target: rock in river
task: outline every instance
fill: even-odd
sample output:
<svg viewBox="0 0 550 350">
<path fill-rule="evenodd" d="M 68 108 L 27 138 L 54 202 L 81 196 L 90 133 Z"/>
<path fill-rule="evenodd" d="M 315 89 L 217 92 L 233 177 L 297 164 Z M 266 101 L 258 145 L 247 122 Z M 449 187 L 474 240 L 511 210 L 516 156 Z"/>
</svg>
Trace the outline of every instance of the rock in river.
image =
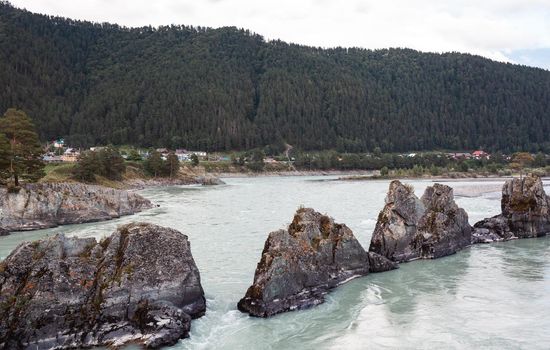
<svg viewBox="0 0 550 350">
<path fill-rule="evenodd" d="M 94 238 L 73 238 L 60 235 L 44 240 L 20 244 L 0 265 L 0 348 L 11 349 L 63 349 L 96 346 L 117 346 L 127 342 L 138 343 L 150 348 L 173 344 L 181 338 L 188 336 L 191 319 L 203 315 L 205 311 L 205 300 L 198 270 L 192 257 L 187 237 L 175 230 L 145 223 L 133 223 L 118 228 L 112 235 L 98 243 Z"/>
<path fill-rule="evenodd" d="M 484 243 L 521 238 L 532 238 L 546 235 L 550 233 L 550 199 L 546 194 L 543 187 L 542 180 L 537 176 L 530 175 L 523 178 L 516 178 L 506 181 L 502 189 L 501 210 L 501 214 L 493 217 L 482 220 L 474 225 L 473 243 Z"/>
<path fill-rule="evenodd" d="M 253 316 L 266 317 L 282 312 L 310 307 L 322 303 L 328 290 L 356 277 L 370 273 L 370 261 L 373 261 L 373 273 L 396 268 L 396 264 L 374 254 L 369 258 L 369 254 L 363 248 L 346 225 L 335 223 L 332 218 L 308 208 L 302 208 L 297 211 L 287 230 L 281 230 L 270 233 L 263 250 L 261 259 L 256 270 L 253 284 L 238 304 L 238 309 Z"/>
<path fill-rule="evenodd" d="M 0 188 L 0 228 L 9 231 L 18 231 L 40 229 L 62 225 L 107 220 L 135 213 L 152 207 L 151 202 L 136 193 L 99 186 L 76 183 L 40 183 L 36 184 L 26 184 L 16 193 L 11 193 L 5 188 Z"/>
<path fill-rule="evenodd" d="M 455 203 L 452 188 L 446 185 L 436 184 L 427 188 L 420 199 L 415 195 L 412 187 L 402 184 L 399 180 L 395 180 L 390 183 L 389 191 L 385 200 L 385 206 L 379 215 L 369 250 L 384 256 L 393 261 L 403 262 L 421 258 L 437 258 L 452 254 L 471 244 L 471 229 L 466 212 Z"/>
</svg>

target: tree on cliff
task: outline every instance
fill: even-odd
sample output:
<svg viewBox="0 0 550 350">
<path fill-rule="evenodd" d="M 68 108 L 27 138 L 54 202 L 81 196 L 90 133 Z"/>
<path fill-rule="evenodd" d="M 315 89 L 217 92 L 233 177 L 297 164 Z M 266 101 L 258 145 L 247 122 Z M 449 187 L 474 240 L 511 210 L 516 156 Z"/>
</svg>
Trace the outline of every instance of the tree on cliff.
<svg viewBox="0 0 550 350">
<path fill-rule="evenodd" d="M 23 111 L 12 108 L 9 108 L 0 120 L 0 132 L 3 133 L 8 140 L 9 144 L 7 167 L 2 169 L 1 175 L 6 179 L 12 178 L 15 186 L 19 186 L 19 180 L 25 180 L 33 182 L 38 180 L 44 176 L 43 150 L 41 145 L 32 120 Z"/>
<path fill-rule="evenodd" d="M 114 148 L 109 146 L 99 151 L 88 151 L 81 154 L 77 163 L 73 169 L 73 175 L 76 179 L 87 182 L 95 182 L 96 178 L 96 175 L 102 176 L 108 179 L 117 181 L 121 180 L 126 168 L 124 160 L 118 151 Z"/>
<path fill-rule="evenodd" d="M 104 171 L 102 175 L 111 180 L 121 180 L 126 168 L 123 157 L 121 155 L 118 150 L 111 146 L 109 146 L 99 151 L 99 158 L 103 166 L 102 167 Z"/>
<path fill-rule="evenodd" d="M 144 167 L 147 172 L 151 175 L 155 177 L 160 176 L 162 175 L 163 171 L 164 162 L 160 153 L 156 151 L 152 151 L 144 162 Z"/>
<path fill-rule="evenodd" d="M 93 151 L 88 151 L 82 153 L 79 158 L 77 163 L 72 170 L 73 176 L 75 179 L 86 182 L 95 182 L 95 175 L 103 173 L 102 164 L 98 156 L 98 153 Z"/>
<path fill-rule="evenodd" d="M 172 178 L 177 175 L 180 168 L 180 165 L 179 160 L 177 156 L 174 152 L 170 152 L 167 157 L 166 161 L 165 162 L 165 174 Z"/>
</svg>

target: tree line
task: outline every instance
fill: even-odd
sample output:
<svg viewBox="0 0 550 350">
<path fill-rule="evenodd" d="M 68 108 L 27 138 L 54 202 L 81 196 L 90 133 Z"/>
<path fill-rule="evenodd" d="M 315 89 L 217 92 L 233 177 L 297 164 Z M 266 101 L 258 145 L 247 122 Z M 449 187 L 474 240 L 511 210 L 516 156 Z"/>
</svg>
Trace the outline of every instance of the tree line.
<svg viewBox="0 0 550 350">
<path fill-rule="evenodd" d="M 384 153 L 444 149 L 460 150 L 481 148 L 508 153 L 520 150 L 550 152 L 550 71 L 496 62 L 477 56 L 455 53 L 424 53 L 407 49 L 366 50 L 355 48 L 324 49 L 264 40 L 261 36 L 233 27 L 215 29 L 180 26 L 126 28 L 115 25 L 92 23 L 34 14 L 15 8 L 6 2 L 0 2 L 0 82 L 0 110 L 14 106 L 32 115 L 42 141 L 65 137 L 68 143 L 80 147 L 102 144 L 198 149 L 206 151 L 248 150 L 269 145 L 289 144 L 304 151 L 333 149 L 341 153 L 372 152 L 378 146 Z"/>
</svg>

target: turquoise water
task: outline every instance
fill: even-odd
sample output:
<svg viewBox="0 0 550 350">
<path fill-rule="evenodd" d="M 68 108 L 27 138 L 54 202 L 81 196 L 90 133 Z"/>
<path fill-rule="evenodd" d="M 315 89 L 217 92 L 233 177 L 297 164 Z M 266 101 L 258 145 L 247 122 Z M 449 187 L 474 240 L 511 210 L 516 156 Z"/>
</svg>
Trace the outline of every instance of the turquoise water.
<svg viewBox="0 0 550 350">
<path fill-rule="evenodd" d="M 226 179 L 227 185 L 214 187 L 172 187 L 148 189 L 140 192 L 160 207 L 132 216 L 108 222 L 68 226 L 53 229 L 14 234 L 0 239 L 0 259 L 4 258 L 20 241 L 35 239 L 60 232 L 72 235 L 100 237 L 109 234 L 120 224 L 132 221 L 145 221 L 175 228 L 189 236 L 194 257 L 200 270 L 208 305 L 206 316 L 192 322 L 191 338 L 180 341 L 173 349 L 360 349 L 369 348 L 408 349 L 417 348 L 438 349 L 443 348 L 550 349 L 550 238 L 531 239 L 471 247 L 453 256 L 431 261 L 417 261 L 401 265 L 399 270 L 369 276 L 354 280 L 338 288 L 328 296 L 326 303 L 309 310 L 282 314 L 269 319 L 252 318 L 237 311 L 236 304 L 251 283 L 268 232 L 287 226 L 299 205 L 310 206 L 349 226 L 366 249 L 378 215 L 383 205 L 389 181 L 369 181 L 359 182 L 325 181 L 328 177 L 268 177 Z M 451 181 L 445 183 L 471 197 L 457 197 L 457 203 L 468 211 L 472 224 L 479 219 L 497 214 L 500 210 L 500 194 L 494 191 L 502 182 Z M 414 185 L 418 196 L 431 181 L 405 181 Z"/>
</svg>

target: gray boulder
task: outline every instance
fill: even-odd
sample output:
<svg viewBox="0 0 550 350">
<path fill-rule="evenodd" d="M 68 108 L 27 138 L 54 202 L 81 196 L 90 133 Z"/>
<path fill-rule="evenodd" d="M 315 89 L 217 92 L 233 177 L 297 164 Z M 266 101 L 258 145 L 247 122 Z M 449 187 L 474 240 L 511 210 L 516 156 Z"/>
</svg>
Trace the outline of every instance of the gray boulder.
<svg viewBox="0 0 550 350">
<path fill-rule="evenodd" d="M 544 190 L 542 180 L 537 176 L 532 175 L 521 178 L 516 178 L 506 181 L 502 189 L 501 210 L 501 214 L 493 217 L 482 220 L 474 225 L 473 243 L 487 243 L 495 241 L 504 241 L 512 239 L 540 237 L 550 233 L 550 199 L 546 194 Z"/>
<path fill-rule="evenodd" d="M 287 311 L 307 308 L 322 303 L 327 292 L 331 289 L 349 280 L 369 273 L 369 255 L 362 247 L 347 226 L 335 223 L 332 218 L 305 207 L 297 211 L 287 230 L 281 230 L 270 233 L 263 250 L 261 259 L 255 272 L 254 281 L 238 304 L 238 309 L 253 316 L 264 317 Z M 382 257 L 374 256 L 377 271 L 393 269 L 398 267 Z"/>
<path fill-rule="evenodd" d="M 136 193 L 99 186 L 76 183 L 38 183 L 25 185 L 16 193 L 10 193 L 4 188 L 0 188 L 0 227 L 8 231 L 17 231 L 32 230 L 53 227 L 60 225 L 90 222 L 107 220 L 135 213 L 152 207 L 151 202 Z"/>
<path fill-rule="evenodd" d="M 98 243 L 94 238 L 73 238 L 60 235 L 44 240 L 20 244 L 0 265 L 0 348 L 13 349 L 65 349 L 81 347 L 102 346 L 116 347 L 127 342 L 137 343 L 149 348 L 176 343 L 180 339 L 188 336 L 191 319 L 203 315 L 205 311 L 205 300 L 198 270 L 192 257 L 187 237 L 176 230 L 143 223 L 132 223 L 119 228 L 109 237 Z"/>
<path fill-rule="evenodd" d="M 383 256 L 395 262 L 403 262 L 421 258 L 438 258 L 455 253 L 471 244 L 471 227 L 468 222 L 468 217 L 464 209 L 458 207 L 454 200 L 453 190 L 449 186 L 438 184 L 428 187 L 420 200 L 415 194 L 412 187 L 403 184 L 397 180 L 390 182 L 389 190 L 385 202 L 385 206 L 378 216 L 378 220 L 371 241 L 369 251 Z"/>
</svg>

